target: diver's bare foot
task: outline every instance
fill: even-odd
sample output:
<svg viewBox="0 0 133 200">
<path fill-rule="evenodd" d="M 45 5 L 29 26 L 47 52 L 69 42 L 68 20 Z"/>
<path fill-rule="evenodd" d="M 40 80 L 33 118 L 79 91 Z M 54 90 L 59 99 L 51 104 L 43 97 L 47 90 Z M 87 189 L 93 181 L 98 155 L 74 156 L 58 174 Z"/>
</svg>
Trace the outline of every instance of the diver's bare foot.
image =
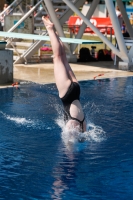
<svg viewBox="0 0 133 200">
<path fill-rule="evenodd" d="M 53 29 L 54 24 L 50 21 L 48 17 L 44 17 L 43 15 L 42 19 L 47 30 L 48 29 Z"/>
</svg>

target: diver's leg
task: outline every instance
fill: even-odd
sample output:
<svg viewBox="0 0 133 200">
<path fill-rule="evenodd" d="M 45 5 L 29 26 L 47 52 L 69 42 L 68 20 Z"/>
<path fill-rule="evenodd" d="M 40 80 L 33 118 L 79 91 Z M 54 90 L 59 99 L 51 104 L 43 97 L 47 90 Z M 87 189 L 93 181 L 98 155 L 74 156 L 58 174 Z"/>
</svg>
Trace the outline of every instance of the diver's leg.
<svg viewBox="0 0 133 200">
<path fill-rule="evenodd" d="M 70 66 L 66 57 L 65 49 L 63 44 L 61 40 L 59 40 L 61 45 L 61 50 L 62 60 L 66 68 L 68 75 L 72 82 L 78 82 L 74 73 Z"/>
<path fill-rule="evenodd" d="M 54 72 L 56 84 L 59 92 L 59 96 L 62 97 L 65 95 L 71 83 L 71 81 L 69 77 L 65 66 L 63 62 L 62 62 L 61 45 L 57 36 L 54 30 L 53 23 L 51 23 L 49 19 L 44 17 L 42 17 L 42 19 L 47 30 L 51 41 L 51 44 L 53 52 L 54 58 L 53 57 L 54 63 Z"/>
</svg>

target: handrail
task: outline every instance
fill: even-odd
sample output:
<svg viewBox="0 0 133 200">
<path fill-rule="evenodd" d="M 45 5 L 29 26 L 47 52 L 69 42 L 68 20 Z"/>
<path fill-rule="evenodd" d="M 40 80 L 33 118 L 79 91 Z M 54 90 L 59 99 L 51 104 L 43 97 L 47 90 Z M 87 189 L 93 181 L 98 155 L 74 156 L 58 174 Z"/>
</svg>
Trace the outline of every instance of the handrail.
<svg viewBox="0 0 133 200">
<path fill-rule="evenodd" d="M 16 4 L 15 5 L 13 9 L 10 11 L 13 12 L 16 7 L 20 5 L 20 3 L 24 0 L 20 0 L 20 2 Z M 24 13 L 21 7 L 18 8 L 21 10 L 22 14 L 24 14 Z M 10 13 L 9 12 L 9 14 L 10 14 Z"/>
<path fill-rule="evenodd" d="M 32 57 L 36 51 L 37 53 L 37 51 L 45 42 L 46 41 L 42 41 L 40 37 L 45 34 L 43 29 L 43 31 L 39 37 L 34 39 L 34 43 L 24 52 L 23 53 L 19 58 L 19 55 L 17 59 L 15 58 L 16 59 L 15 63 L 23 63 L 28 61 L 25 61 Z M 61 25 L 63 25 L 65 21 L 69 18 L 70 15 L 72 15 L 72 11 L 71 11 L 68 6 L 67 8 L 59 18 L 60 21 L 61 19 Z M 44 0 L 42 2 L 42 7 L 44 8 L 40 9 L 37 9 L 37 13 L 34 17 L 35 20 L 36 18 L 40 16 L 38 15 L 44 10 L 46 15 L 50 15 L 47 10 L 47 6 L 46 8 L 45 4 Z M 81 2 L 83 1 L 79 0 L 76 0 L 76 4 L 75 2 L 76 7 L 80 7 L 82 3 Z M 51 1 L 53 2 L 53 7 L 54 7 L 56 2 L 55 1 Z M 44 27 L 43 23 L 40 23 L 40 25 L 42 25 Z M 64 2 L 60 0 L 60 3 Z M 73 1 L 74 3 L 74 0 Z M 47 32 L 46 33 L 47 35 Z M 31 40 L 31 37 L 30 38 Z"/>
<path fill-rule="evenodd" d="M 35 20 L 37 16 L 41 13 L 42 13 L 43 10 L 45 10 L 48 15 L 44 2 L 42 2 L 42 7 L 37 13 L 34 17 Z"/>
<path fill-rule="evenodd" d="M 5 12 L 6 14 L 6 11 L 10 10 L 10 9 L 14 4 L 18 2 L 18 0 L 14 0 L 7 8 L 0 13 L 0 17 L 4 15 Z M 23 0 L 19 0 L 21 1 L 16 5 L 18 6 L 22 1 Z"/>
<path fill-rule="evenodd" d="M 39 15 L 42 13 L 43 8 L 41 8 L 36 14 L 34 17 L 35 20 L 38 16 Z"/>
<path fill-rule="evenodd" d="M 41 4 L 43 0 L 41 0 L 30 10 L 29 11 L 29 12 L 22 17 L 11 29 L 6 32 L 13 32 L 25 19 L 29 17 L 36 8 Z"/>
</svg>

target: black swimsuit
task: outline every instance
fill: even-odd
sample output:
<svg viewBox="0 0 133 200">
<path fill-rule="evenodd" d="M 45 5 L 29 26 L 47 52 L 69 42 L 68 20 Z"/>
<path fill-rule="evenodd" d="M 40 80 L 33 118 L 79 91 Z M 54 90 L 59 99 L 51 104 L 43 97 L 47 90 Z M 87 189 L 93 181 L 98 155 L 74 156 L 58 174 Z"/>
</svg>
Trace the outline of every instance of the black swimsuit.
<svg viewBox="0 0 133 200">
<path fill-rule="evenodd" d="M 64 119 L 66 123 L 69 119 L 70 119 L 78 121 L 80 124 L 81 131 L 84 132 L 83 129 L 83 123 L 85 118 L 85 116 L 81 122 L 79 119 L 75 118 L 70 115 L 70 107 L 71 105 L 74 100 L 79 100 L 80 96 L 80 87 L 78 83 L 76 82 L 71 82 L 71 84 L 68 89 L 68 90 L 65 95 L 65 96 L 61 98 L 64 108 Z"/>
</svg>

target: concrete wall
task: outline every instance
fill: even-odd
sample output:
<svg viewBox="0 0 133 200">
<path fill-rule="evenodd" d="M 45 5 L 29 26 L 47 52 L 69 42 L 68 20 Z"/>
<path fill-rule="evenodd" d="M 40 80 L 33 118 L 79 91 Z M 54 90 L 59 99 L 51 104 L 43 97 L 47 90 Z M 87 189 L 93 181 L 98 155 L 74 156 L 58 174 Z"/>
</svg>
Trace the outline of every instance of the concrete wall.
<svg viewBox="0 0 133 200">
<path fill-rule="evenodd" d="M 107 12 L 105 4 L 99 4 L 96 8 L 94 13 L 93 16 L 94 17 L 106 17 L 106 12 Z M 87 12 L 90 8 L 91 4 L 86 4 L 88 5 L 84 5 L 82 11 L 82 12 L 85 16 Z"/>
<path fill-rule="evenodd" d="M 99 4 L 96 9 L 93 16 L 98 17 L 106 17 L 106 6 L 103 4 Z"/>
<path fill-rule="evenodd" d="M 28 18 L 19 25 L 14 31 L 14 32 L 21 33 L 27 33 L 32 34 L 33 32 L 33 17 L 31 16 L 32 17 Z M 6 16 L 4 20 L 4 31 L 8 31 L 9 29 L 13 27 L 13 25 L 14 25 L 22 18 L 22 14 L 21 16 L 19 15 L 8 15 L 10 16 Z"/>
<path fill-rule="evenodd" d="M 13 82 L 13 51 L 9 50 L 0 50 L 0 84 L 14 83 Z"/>
</svg>

